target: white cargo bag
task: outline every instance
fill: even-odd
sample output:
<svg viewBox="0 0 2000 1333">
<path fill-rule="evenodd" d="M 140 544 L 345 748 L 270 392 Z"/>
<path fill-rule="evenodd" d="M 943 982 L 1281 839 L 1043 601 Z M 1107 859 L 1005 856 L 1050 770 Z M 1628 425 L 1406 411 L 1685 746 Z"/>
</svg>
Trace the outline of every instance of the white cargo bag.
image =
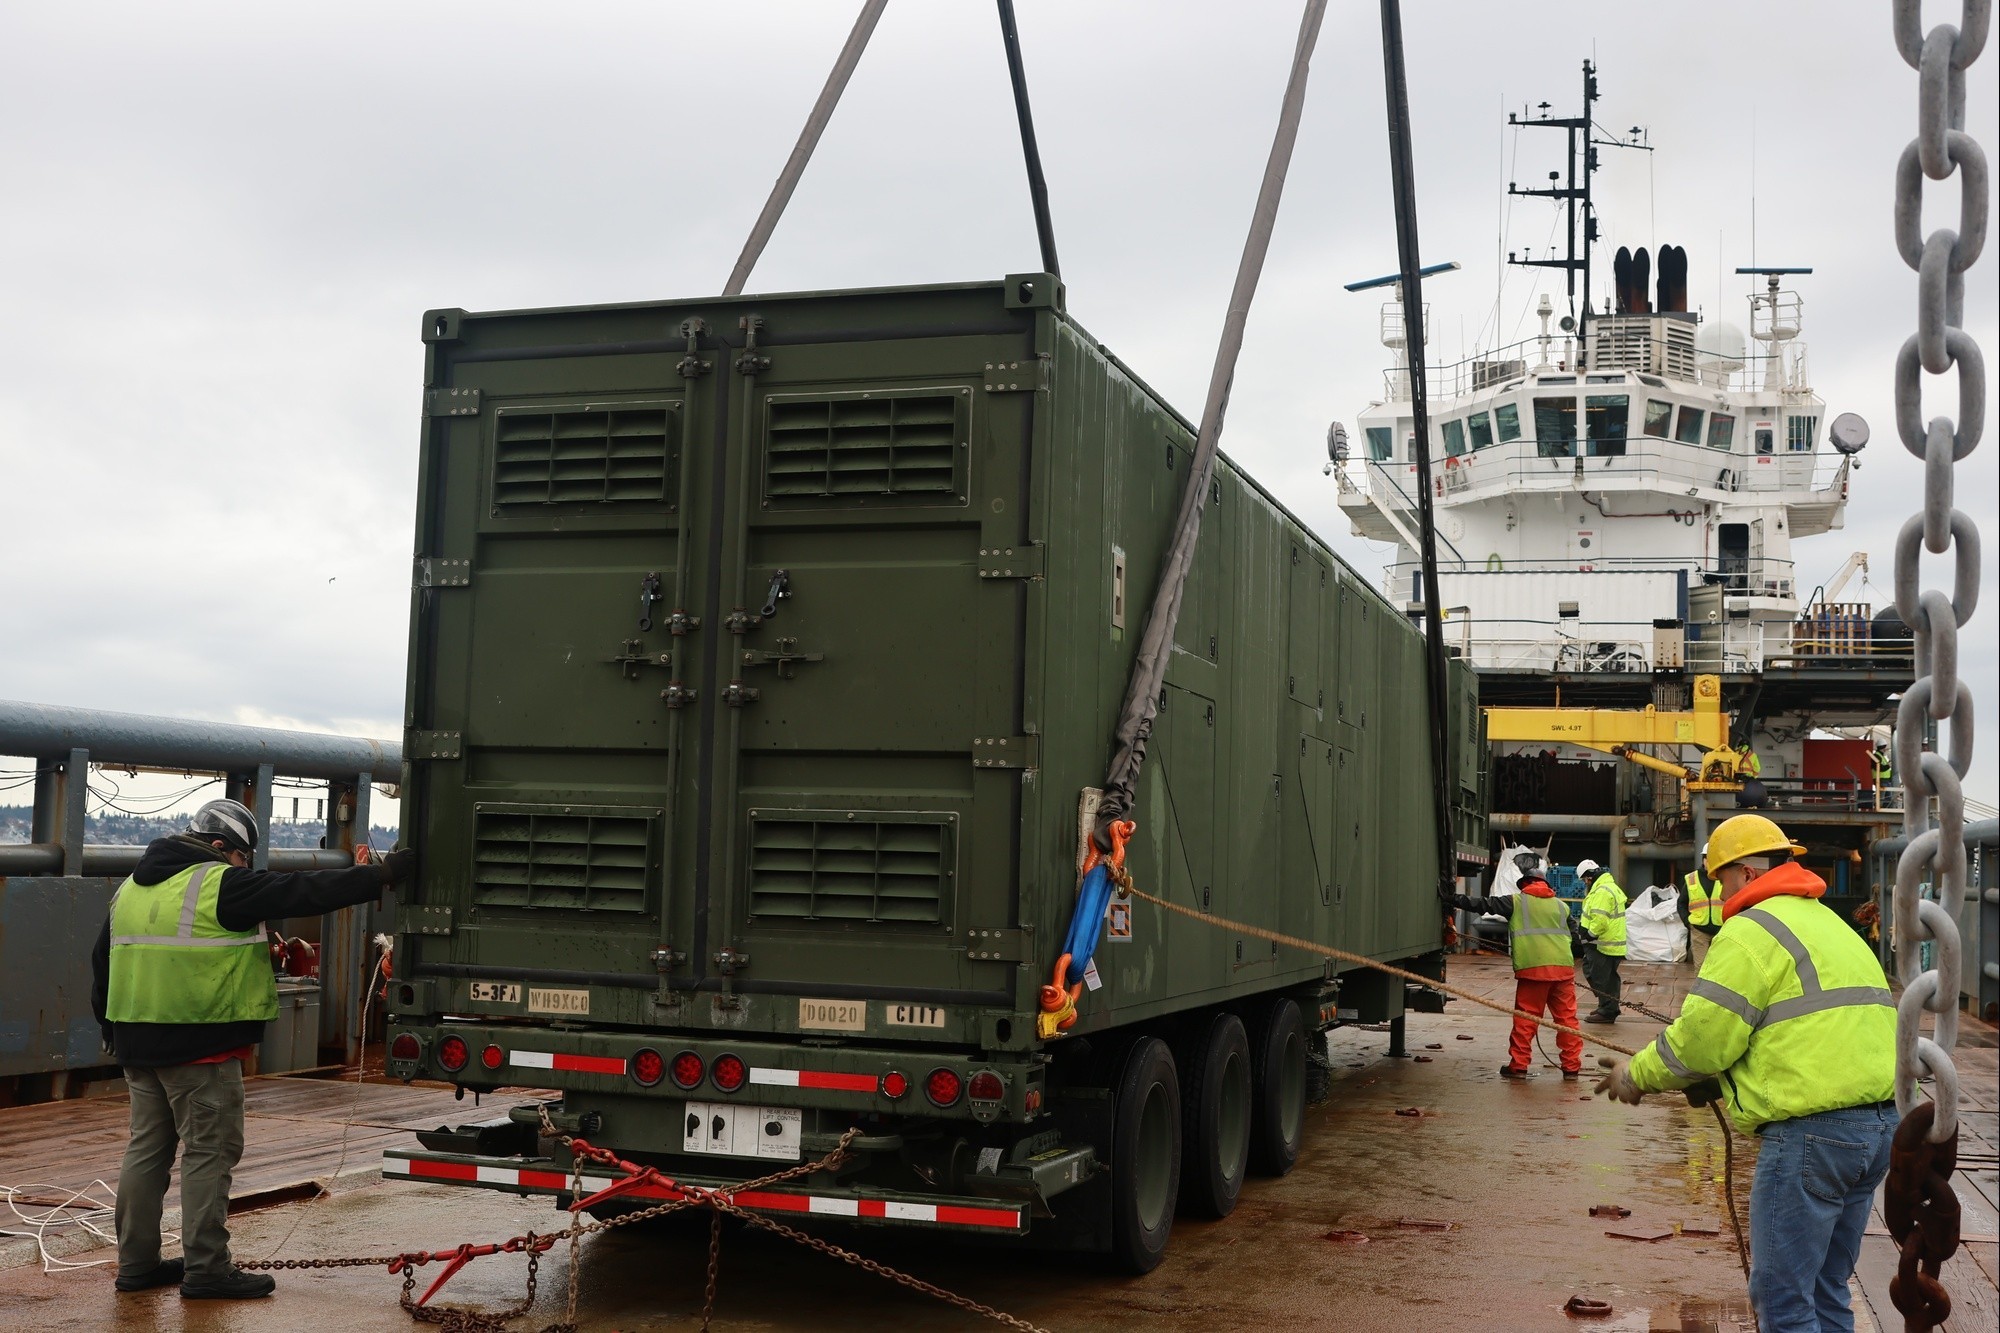
<svg viewBox="0 0 2000 1333">
<path fill-rule="evenodd" d="M 1626 910 L 1627 958 L 1633 962 L 1678 962 L 1687 956 L 1688 931 L 1678 914 L 1678 892 L 1675 888 L 1653 886 L 1634 898 Z"/>
</svg>

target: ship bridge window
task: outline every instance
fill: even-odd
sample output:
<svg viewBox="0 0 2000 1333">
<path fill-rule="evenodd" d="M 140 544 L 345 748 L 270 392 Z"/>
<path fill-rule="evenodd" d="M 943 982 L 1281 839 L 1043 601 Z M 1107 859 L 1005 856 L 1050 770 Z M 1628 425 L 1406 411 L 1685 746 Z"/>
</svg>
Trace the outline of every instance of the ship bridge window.
<svg viewBox="0 0 2000 1333">
<path fill-rule="evenodd" d="M 1626 382 L 1624 374 L 1614 374 L 1588 375 L 1585 382 L 1589 384 L 1621 384 Z"/>
<path fill-rule="evenodd" d="M 1371 461 L 1380 462 L 1389 460 L 1392 449 L 1392 427 L 1367 427 L 1366 432 L 1368 456 Z"/>
<path fill-rule="evenodd" d="M 1703 410 L 1686 405 L 1681 405 L 1678 410 L 1677 422 L 1674 437 L 1677 442 L 1694 445 L 1701 444 L 1704 414 Z"/>
<path fill-rule="evenodd" d="M 1717 412 L 1711 415 L 1707 440 L 1708 447 L 1720 450 L 1730 450 L 1733 446 L 1733 433 L 1734 419 L 1733 415 Z"/>
<path fill-rule="evenodd" d="M 1458 420 L 1449 420 L 1441 424 L 1441 431 L 1447 455 L 1451 457 L 1462 456 L 1466 451 L 1465 435 L 1463 422 Z"/>
<path fill-rule="evenodd" d="M 1671 439 L 1671 421 L 1673 410 L 1672 403 L 1649 399 L 1646 402 L 1643 435 L 1663 439 Z"/>
<path fill-rule="evenodd" d="M 1519 440 L 1522 434 L 1520 425 L 1518 405 L 1511 402 L 1496 404 L 1493 412 L 1497 441 L 1502 444 Z"/>
<path fill-rule="evenodd" d="M 1629 425 L 1629 396 L 1622 395 L 1592 395 L 1586 397 L 1584 419 L 1588 453 L 1594 456 L 1621 456 L 1625 454 Z"/>
<path fill-rule="evenodd" d="M 1534 401 L 1534 414 L 1538 455 L 1542 457 L 1569 457 L 1575 454 L 1577 403 L 1573 397 L 1537 397 Z"/>
<path fill-rule="evenodd" d="M 1815 416 L 1792 416 L 1787 418 L 1788 442 L 1789 450 L 1795 452 L 1810 452 L 1815 448 L 1817 419 Z"/>
<path fill-rule="evenodd" d="M 1488 412 L 1478 412 L 1470 415 L 1466 422 L 1472 448 L 1476 451 L 1491 447 L 1494 443 L 1491 421 Z"/>
</svg>

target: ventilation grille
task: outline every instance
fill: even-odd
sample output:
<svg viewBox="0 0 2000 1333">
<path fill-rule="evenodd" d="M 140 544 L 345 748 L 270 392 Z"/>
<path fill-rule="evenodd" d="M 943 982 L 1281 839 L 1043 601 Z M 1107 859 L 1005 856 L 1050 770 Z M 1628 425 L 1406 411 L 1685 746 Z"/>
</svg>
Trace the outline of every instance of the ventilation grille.
<svg viewBox="0 0 2000 1333">
<path fill-rule="evenodd" d="M 566 807 L 487 807 L 476 812 L 473 897 L 476 903 L 491 906 L 644 912 L 653 869 L 657 864 L 655 831 L 660 812 Z"/>
<path fill-rule="evenodd" d="M 493 496 L 495 508 L 518 513 L 526 506 L 573 504 L 661 505 L 673 500 L 678 404 L 504 412 L 496 420 Z"/>
<path fill-rule="evenodd" d="M 765 498 L 780 504 L 806 505 L 839 502 L 957 503 L 964 491 L 965 398 L 954 392 L 935 393 L 846 395 L 808 398 L 774 397 L 767 400 Z"/>
<path fill-rule="evenodd" d="M 749 864 L 751 917 L 764 919 L 829 920 L 934 924 L 942 922 L 947 882 L 953 870 L 952 830 L 946 815 L 884 816 L 879 812 L 757 812 L 752 815 Z"/>
</svg>

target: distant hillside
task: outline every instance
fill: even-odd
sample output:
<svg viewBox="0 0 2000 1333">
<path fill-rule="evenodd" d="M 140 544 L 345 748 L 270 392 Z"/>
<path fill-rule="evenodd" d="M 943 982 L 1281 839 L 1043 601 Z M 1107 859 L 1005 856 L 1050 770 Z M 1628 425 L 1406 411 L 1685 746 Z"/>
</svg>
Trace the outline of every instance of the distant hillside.
<svg viewBox="0 0 2000 1333">
<path fill-rule="evenodd" d="M 107 812 L 86 817 L 85 842 L 94 845 L 140 845 L 184 831 L 188 816 L 146 817 Z M 325 827 L 317 821 L 294 821 L 274 819 L 268 833 L 270 846 L 282 848 L 317 848 Z M 30 840 L 32 825 L 31 806 L 0 806 L 0 843 L 23 843 Z M 371 830 L 371 843 L 380 850 L 393 847 L 399 831 L 378 825 Z"/>
</svg>

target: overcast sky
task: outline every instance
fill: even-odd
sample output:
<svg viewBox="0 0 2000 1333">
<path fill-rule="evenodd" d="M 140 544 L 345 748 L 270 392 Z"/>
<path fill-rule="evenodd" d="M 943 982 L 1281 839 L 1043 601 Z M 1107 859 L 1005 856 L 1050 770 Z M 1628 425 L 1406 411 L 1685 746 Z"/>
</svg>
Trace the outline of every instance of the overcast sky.
<svg viewBox="0 0 2000 1333">
<path fill-rule="evenodd" d="M 706 296 L 719 290 L 859 4 L 34 4 L 0 0 L 0 564 L 6 583 L 0 698 L 398 736 L 401 727 L 424 312 Z M 1914 327 L 1915 281 L 1891 243 L 1892 168 L 1915 127 L 1917 77 L 1894 52 L 1887 2 L 1413 3 L 1404 12 L 1424 259 L 1465 265 L 1429 285 L 1437 350 L 1448 360 L 1494 339 L 1526 336 L 1534 298 L 1555 276 L 1499 269 L 1496 252 L 1551 243 L 1552 205 L 1502 199 L 1507 178 L 1533 185 L 1560 165 L 1560 134 L 1506 130 L 1505 111 L 1544 101 L 1573 114 L 1585 57 L 1599 64 L 1605 127 L 1647 126 L 1656 154 L 1603 150 L 1600 293 L 1617 244 L 1686 247 L 1692 302 L 1744 323 L 1742 263 L 1799 264 L 1814 379 L 1831 412 L 1859 411 L 1874 427 L 1844 531 L 1800 542 L 1800 587 L 1811 589 L 1857 548 L 1873 557 L 1873 586 L 1844 594 L 1888 601 L 1893 533 L 1915 505 L 1921 467 L 1895 443 L 1889 386 L 1895 350 Z M 1020 26 L 1071 312 L 1190 416 L 1197 412 L 1295 37 L 1298 5 L 1018 0 Z M 992 5 L 893 2 L 749 288 L 767 291 L 988 279 L 1040 266 Z M 1376 5 L 1334 4 L 1323 30 L 1288 190 L 1242 356 L 1223 445 L 1374 581 L 1389 552 L 1350 536 L 1322 468 L 1324 430 L 1380 394 L 1379 294 L 1349 295 L 1340 284 L 1395 267 Z M 1985 595 L 1966 650 L 1984 727 L 1971 792 L 1992 802 L 2000 709 L 1995 707 L 1996 441 L 1989 437 L 1960 474 L 1958 502 L 1986 528 Z M 1967 324 L 1995 365 L 1997 239 L 1968 284 Z M 1971 131 L 2000 162 L 1992 42 L 1970 80 Z M 1929 410 L 1956 411 L 1949 381 Z"/>
</svg>

